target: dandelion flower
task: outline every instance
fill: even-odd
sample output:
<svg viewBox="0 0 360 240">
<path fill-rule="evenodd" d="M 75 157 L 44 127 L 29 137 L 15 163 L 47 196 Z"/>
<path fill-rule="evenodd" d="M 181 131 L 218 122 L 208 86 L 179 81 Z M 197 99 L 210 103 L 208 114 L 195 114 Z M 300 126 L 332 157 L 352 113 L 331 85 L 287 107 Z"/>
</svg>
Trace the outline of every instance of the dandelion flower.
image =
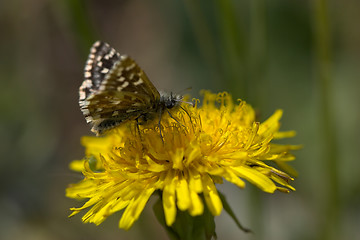
<svg viewBox="0 0 360 240">
<path fill-rule="evenodd" d="M 70 185 L 66 190 L 66 197 L 89 200 L 81 207 L 71 208 L 73 216 L 86 208 L 90 208 L 82 218 L 83 222 L 100 224 L 110 215 L 120 210 L 124 210 L 119 223 L 120 228 L 129 229 L 139 217 L 149 199 L 155 191 L 160 192 L 166 225 L 170 226 L 175 222 L 178 210 L 186 212 L 191 216 L 198 216 L 204 214 L 204 208 L 208 209 L 212 216 L 218 216 L 223 208 L 223 203 L 215 184 L 220 184 L 225 180 L 241 188 L 245 187 L 245 180 L 267 193 L 274 193 L 277 189 L 285 193 L 295 189 L 289 184 L 293 179 L 288 173 L 293 170 L 286 164 L 295 157 L 289 152 L 299 147 L 290 145 L 283 145 L 272 143 L 274 139 L 293 137 L 295 132 L 279 132 L 282 111 L 278 110 L 263 123 L 256 122 L 254 109 L 243 101 L 235 102 L 228 93 L 213 94 L 205 91 L 201 107 L 196 100 L 195 108 L 184 103 L 181 109 L 162 115 L 160 136 L 158 120 L 137 127 L 135 123 L 118 126 L 103 137 L 83 137 L 82 142 L 86 150 L 86 160 L 73 162 L 70 167 L 74 170 L 82 171 L 84 179 L 78 183 Z M 287 173 L 274 167 L 276 165 L 288 171 Z"/>
</svg>

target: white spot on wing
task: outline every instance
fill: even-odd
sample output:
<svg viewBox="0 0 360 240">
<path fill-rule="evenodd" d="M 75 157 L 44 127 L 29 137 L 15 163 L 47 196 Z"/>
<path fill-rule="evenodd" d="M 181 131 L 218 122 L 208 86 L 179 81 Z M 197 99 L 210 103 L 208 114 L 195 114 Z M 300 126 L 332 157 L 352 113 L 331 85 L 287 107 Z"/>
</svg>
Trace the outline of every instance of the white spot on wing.
<svg viewBox="0 0 360 240">
<path fill-rule="evenodd" d="M 90 78 L 91 77 L 91 73 L 89 71 L 85 71 L 84 74 L 85 78 Z"/>
<path fill-rule="evenodd" d="M 143 105 L 140 103 L 133 103 L 132 106 L 138 107 Z"/>
<path fill-rule="evenodd" d="M 89 79 L 88 79 L 83 82 L 84 86 L 88 88 L 92 87 L 92 81 Z"/>
<path fill-rule="evenodd" d="M 109 69 L 108 68 L 104 68 L 101 70 L 102 71 L 100 72 L 105 74 L 109 72 Z"/>
<path fill-rule="evenodd" d="M 129 81 L 128 83 L 127 81 L 123 83 L 121 87 L 124 88 L 128 86 L 129 85 Z"/>
<path fill-rule="evenodd" d="M 111 57 L 113 57 L 115 55 L 116 51 L 113 49 L 112 48 L 108 55 Z"/>
<path fill-rule="evenodd" d="M 136 86 L 143 83 L 143 81 L 140 77 L 139 80 L 133 83 L 135 86 Z"/>
<path fill-rule="evenodd" d="M 136 64 L 134 63 L 130 65 L 125 69 L 128 71 L 134 68 L 135 68 Z"/>
<path fill-rule="evenodd" d="M 86 81 L 85 79 L 80 87 L 81 92 L 82 91 L 87 88 L 91 88 L 92 87 L 92 83 L 90 79 L 86 79 Z"/>
<path fill-rule="evenodd" d="M 80 100 L 82 100 L 86 98 L 86 94 L 85 91 L 81 90 L 79 92 L 79 96 Z"/>
<path fill-rule="evenodd" d="M 92 120 L 93 122 L 93 117 L 89 116 L 85 117 L 87 123 L 91 122 Z"/>
</svg>

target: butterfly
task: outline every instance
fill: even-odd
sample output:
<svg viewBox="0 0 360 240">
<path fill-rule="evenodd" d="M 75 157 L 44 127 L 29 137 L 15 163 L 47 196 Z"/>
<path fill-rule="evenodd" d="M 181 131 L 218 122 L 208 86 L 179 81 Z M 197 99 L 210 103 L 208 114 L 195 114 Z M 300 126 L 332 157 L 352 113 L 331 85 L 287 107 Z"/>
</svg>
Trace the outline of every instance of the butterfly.
<svg viewBox="0 0 360 240">
<path fill-rule="evenodd" d="M 169 109 L 176 108 L 180 106 L 183 96 L 170 93 L 159 92 L 148 78 L 144 72 L 135 61 L 126 55 L 121 55 L 107 43 L 100 41 L 96 41 L 92 46 L 84 70 L 84 80 L 79 89 L 79 102 L 80 108 L 87 122 L 92 125 L 92 131 L 98 136 L 111 129 L 119 125 L 132 120 L 136 120 L 138 124 L 154 118 L 157 113 L 159 117 L 159 127 L 162 114 L 166 111 L 170 114 Z"/>
</svg>

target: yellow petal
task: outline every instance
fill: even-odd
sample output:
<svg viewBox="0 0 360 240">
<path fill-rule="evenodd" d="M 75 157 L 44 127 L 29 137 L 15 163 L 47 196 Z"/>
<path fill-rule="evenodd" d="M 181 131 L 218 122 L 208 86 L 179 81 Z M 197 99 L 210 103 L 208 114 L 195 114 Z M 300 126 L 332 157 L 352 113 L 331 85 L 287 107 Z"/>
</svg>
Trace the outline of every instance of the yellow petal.
<svg viewBox="0 0 360 240">
<path fill-rule="evenodd" d="M 233 167 L 233 170 L 236 172 L 238 176 L 247 180 L 258 187 L 262 190 L 266 192 L 273 193 L 276 189 L 276 187 L 274 183 L 266 176 L 258 171 L 246 166 L 240 166 L 236 167 Z"/>
<path fill-rule="evenodd" d="M 275 111 L 274 114 L 265 121 L 262 123 L 260 125 L 258 133 L 260 135 L 265 134 L 265 132 L 272 132 L 276 131 L 279 127 L 279 121 L 282 116 L 283 112 L 281 109 L 279 109 Z"/>
<path fill-rule="evenodd" d="M 163 196 L 162 201 L 163 199 L 163 205 L 166 223 L 170 227 L 174 222 L 176 218 L 176 210 L 177 212 L 175 201 L 175 185 L 174 181 L 173 174 L 169 173 L 166 179 L 165 180 L 165 185 L 163 191 Z"/>
<path fill-rule="evenodd" d="M 179 180 L 176 188 L 177 204 L 178 208 L 183 211 L 187 210 L 191 205 L 190 195 L 189 193 L 189 189 L 187 181 L 183 178 Z"/>
<path fill-rule="evenodd" d="M 148 186 L 147 187 L 149 188 L 141 192 L 134 198 L 130 202 L 123 214 L 123 215 L 119 223 L 119 227 L 128 230 L 139 217 L 145 206 L 150 197 L 154 191 L 155 189 Z"/>
<path fill-rule="evenodd" d="M 191 205 L 190 209 L 189 210 L 190 215 L 194 216 L 201 215 L 203 213 L 204 207 L 201 199 L 198 194 L 194 191 L 190 191 Z"/>
<path fill-rule="evenodd" d="M 203 191 L 205 200 L 208 207 L 213 216 L 217 216 L 220 215 L 221 212 L 223 207 L 220 197 L 218 195 L 216 188 L 211 179 L 207 174 L 204 174 L 203 176 L 202 174 Z"/>
<path fill-rule="evenodd" d="M 74 171 L 78 172 L 82 172 L 82 171 L 84 168 L 84 164 L 85 160 L 76 160 L 72 161 L 69 165 L 69 168 Z"/>
<path fill-rule="evenodd" d="M 173 169 L 176 169 L 183 170 L 183 166 L 184 150 L 182 149 L 178 149 L 180 148 L 176 149 L 176 151 L 172 156 L 173 165 Z"/>
<path fill-rule="evenodd" d="M 198 192 L 196 193 L 201 193 L 203 191 L 203 187 L 201 179 L 201 174 L 193 169 L 189 169 L 189 188 L 193 191 Z"/>
</svg>

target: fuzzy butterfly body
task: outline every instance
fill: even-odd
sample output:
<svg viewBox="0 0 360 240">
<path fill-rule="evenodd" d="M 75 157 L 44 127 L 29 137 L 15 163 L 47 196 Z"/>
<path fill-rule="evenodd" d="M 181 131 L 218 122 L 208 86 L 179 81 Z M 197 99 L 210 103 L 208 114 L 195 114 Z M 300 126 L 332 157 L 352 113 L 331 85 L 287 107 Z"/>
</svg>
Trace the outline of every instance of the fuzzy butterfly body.
<svg viewBox="0 0 360 240">
<path fill-rule="evenodd" d="M 162 113 L 168 109 L 179 106 L 183 96 L 170 94 L 160 93 L 154 86 L 141 68 L 137 65 L 135 61 L 125 55 L 121 55 L 113 48 L 106 43 L 97 40 L 92 46 L 84 71 L 84 80 L 79 90 L 79 104 L 87 122 L 92 124 L 92 131 L 99 135 L 112 128 L 130 120 L 145 120 L 151 118 L 154 114 L 158 113 L 160 118 Z"/>
</svg>

